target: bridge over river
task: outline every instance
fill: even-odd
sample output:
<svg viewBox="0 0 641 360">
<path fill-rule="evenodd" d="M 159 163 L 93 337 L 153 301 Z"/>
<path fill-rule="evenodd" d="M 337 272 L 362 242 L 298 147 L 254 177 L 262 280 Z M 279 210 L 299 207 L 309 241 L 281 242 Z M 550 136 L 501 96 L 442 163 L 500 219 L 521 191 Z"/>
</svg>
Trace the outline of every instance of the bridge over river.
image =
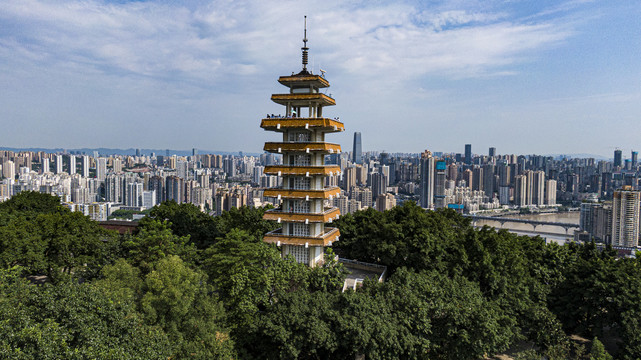
<svg viewBox="0 0 641 360">
<path fill-rule="evenodd" d="M 502 228 L 505 223 L 515 223 L 528 224 L 532 226 L 534 231 L 536 231 L 537 226 L 555 226 L 560 227 L 564 229 L 567 236 L 569 229 L 579 229 L 579 225 L 575 223 L 556 222 L 536 220 L 527 219 L 511 218 L 491 216 L 483 216 L 466 214 L 462 216 L 472 219 L 472 225 L 476 225 L 476 222 L 480 220 L 491 221 L 498 222 Z"/>
</svg>

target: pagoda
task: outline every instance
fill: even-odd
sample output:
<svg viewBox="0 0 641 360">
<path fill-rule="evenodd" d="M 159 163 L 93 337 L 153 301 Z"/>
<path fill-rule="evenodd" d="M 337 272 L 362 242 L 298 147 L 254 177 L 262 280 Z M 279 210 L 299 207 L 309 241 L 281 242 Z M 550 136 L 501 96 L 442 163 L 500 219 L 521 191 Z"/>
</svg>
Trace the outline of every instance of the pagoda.
<svg viewBox="0 0 641 360">
<path fill-rule="evenodd" d="M 326 177 L 340 174 L 340 167 L 336 165 L 325 165 L 325 155 L 339 153 L 341 149 L 340 145 L 326 142 L 324 137 L 329 133 L 344 131 L 344 126 L 337 118 L 333 119 L 323 117 L 323 107 L 335 105 L 335 99 L 320 91 L 329 87 L 329 83 L 323 75 L 316 75 L 307 69 L 308 59 L 306 20 L 302 51 L 302 70 L 297 74 L 279 77 L 278 82 L 288 88 L 288 92 L 271 95 L 272 101 L 285 107 L 285 115 L 268 116 L 261 121 L 261 127 L 266 130 L 282 133 L 282 141 L 265 143 L 264 150 L 271 153 L 282 154 L 282 165 L 272 166 L 265 166 L 264 173 L 282 177 L 282 186 L 264 190 L 264 196 L 281 199 L 281 207 L 265 212 L 264 219 L 277 221 L 282 227 L 264 235 L 264 241 L 275 244 L 281 248 L 282 256 L 292 255 L 297 262 L 313 267 L 323 263 L 324 249 L 339 239 L 339 230 L 325 225 L 339 218 L 340 212 L 337 207 L 326 207 L 327 200 L 340 196 L 340 189 L 335 186 L 326 186 Z"/>
</svg>

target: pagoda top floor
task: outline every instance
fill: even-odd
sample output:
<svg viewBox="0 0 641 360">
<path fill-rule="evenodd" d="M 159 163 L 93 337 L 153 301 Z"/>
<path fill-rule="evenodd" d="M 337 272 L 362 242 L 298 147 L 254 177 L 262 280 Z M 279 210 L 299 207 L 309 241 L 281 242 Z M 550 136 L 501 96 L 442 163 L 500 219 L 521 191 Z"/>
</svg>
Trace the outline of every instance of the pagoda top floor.
<svg viewBox="0 0 641 360">
<path fill-rule="evenodd" d="M 300 73 L 287 76 L 283 76 L 279 77 L 278 82 L 281 84 L 290 88 L 305 88 L 310 87 L 318 89 L 319 88 L 325 88 L 330 86 L 329 82 L 323 77 L 319 75 L 315 75 L 310 73 L 306 71 L 301 71 Z"/>
</svg>

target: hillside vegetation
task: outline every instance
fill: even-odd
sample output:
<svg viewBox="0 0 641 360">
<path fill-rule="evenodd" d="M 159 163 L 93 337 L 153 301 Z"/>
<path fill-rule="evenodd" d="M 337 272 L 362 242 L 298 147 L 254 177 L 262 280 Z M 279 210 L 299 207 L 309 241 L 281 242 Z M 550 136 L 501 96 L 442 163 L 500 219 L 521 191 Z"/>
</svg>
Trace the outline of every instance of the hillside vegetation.
<svg viewBox="0 0 641 360">
<path fill-rule="evenodd" d="M 516 357 L 522 359 L 609 359 L 600 338 L 617 359 L 641 358 L 641 259 L 617 259 L 613 250 L 598 251 L 594 244 L 561 246 L 488 228 L 474 229 L 466 219 L 448 210 L 427 212 L 410 202 L 383 213 L 369 210 L 343 216 L 336 223 L 342 235 L 332 250 L 342 257 L 386 265 L 390 274 L 384 283 L 368 281 L 356 291 L 341 292 L 345 272 L 330 249 L 325 266 L 311 269 L 288 258 L 282 259 L 276 246 L 261 242 L 263 234 L 278 225 L 262 220 L 264 209 L 240 208 L 212 218 L 189 204 L 164 203 L 152 209 L 134 234 L 120 235 L 103 229 L 83 215 L 66 211 L 55 197 L 26 191 L 0 204 L 0 359 L 353 359 L 364 354 L 365 359 L 477 359 L 501 353 L 515 344 L 532 344 Z M 568 337 L 575 334 L 594 340 L 590 346 L 576 346 Z"/>
</svg>

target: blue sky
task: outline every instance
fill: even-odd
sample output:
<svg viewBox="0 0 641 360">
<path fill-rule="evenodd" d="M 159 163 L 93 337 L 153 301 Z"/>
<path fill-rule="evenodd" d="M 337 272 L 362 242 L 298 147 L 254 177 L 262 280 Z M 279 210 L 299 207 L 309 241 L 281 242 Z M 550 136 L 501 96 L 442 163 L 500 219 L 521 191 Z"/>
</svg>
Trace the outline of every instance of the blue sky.
<svg viewBox="0 0 641 360">
<path fill-rule="evenodd" d="M 347 131 L 331 138 L 350 150 L 353 131 L 362 132 L 364 150 L 462 152 L 465 143 L 472 143 L 474 153 L 485 153 L 491 145 L 501 154 L 526 154 L 587 153 L 610 156 L 615 148 L 641 151 L 641 4 L 636 1 L 464 1 L 121 1 L 7 0 L 0 2 L 0 146 L 12 147 L 94 147 L 200 149 L 259 152 L 263 143 L 278 137 L 258 127 L 263 114 L 282 112 L 280 106 L 270 101 L 270 95 L 285 90 L 276 81 L 279 76 L 299 72 L 303 17 L 307 15 L 311 68 L 326 70 L 337 105 L 326 110 L 326 116 L 340 116 Z"/>
</svg>

